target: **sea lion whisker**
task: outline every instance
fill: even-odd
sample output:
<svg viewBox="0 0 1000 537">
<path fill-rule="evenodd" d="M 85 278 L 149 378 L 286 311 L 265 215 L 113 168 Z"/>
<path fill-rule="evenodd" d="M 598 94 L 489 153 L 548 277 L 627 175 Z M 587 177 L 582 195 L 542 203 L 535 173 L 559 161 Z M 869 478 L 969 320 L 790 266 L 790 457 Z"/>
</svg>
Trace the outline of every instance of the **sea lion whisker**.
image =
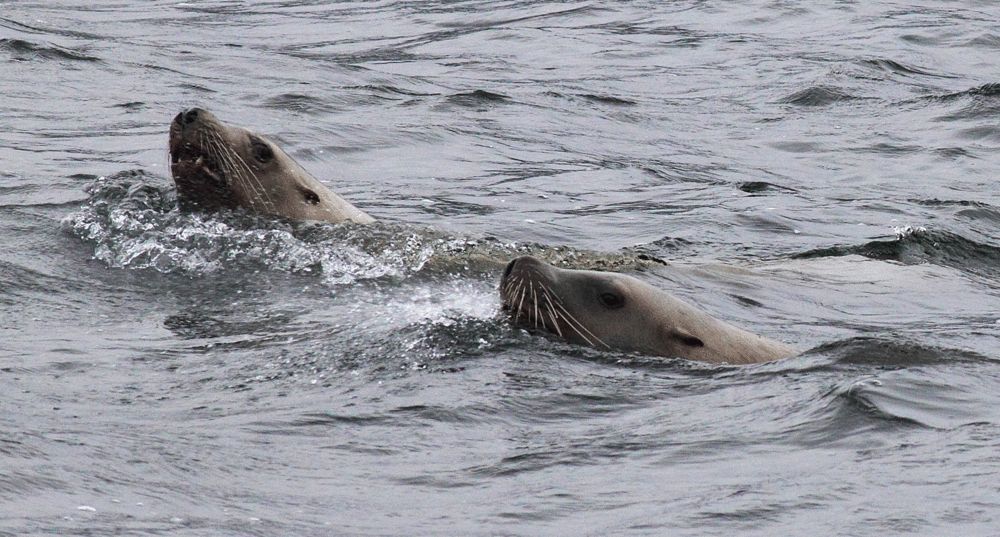
<svg viewBox="0 0 1000 537">
<path fill-rule="evenodd" d="M 210 137 L 211 133 L 201 131 L 199 147 L 202 155 L 199 159 L 209 159 L 215 166 L 211 166 L 207 163 L 203 163 L 204 171 L 210 175 L 218 182 L 228 187 L 233 175 L 233 170 L 228 166 L 224 157 L 220 154 L 220 150 Z M 218 168 L 218 172 L 212 168 Z"/>
<path fill-rule="evenodd" d="M 563 312 L 567 311 L 561 305 L 558 297 L 542 283 L 538 282 L 542 295 L 545 299 L 545 304 L 548 310 L 554 328 L 557 334 L 561 337 L 565 337 L 559 326 L 559 318 L 567 320 L 567 324 L 572 328 L 589 344 L 593 345 L 589 338 L 576 329 L 568 319 L 566 315 L 560 314 L 556 307 L 557 305 Z M 591 334 L 592 337 L 597 338 Z"/>
<path fill-rule="evenodd" d="M 597 346 L 589 339 L 592 338 L 606 348 L 611 350 L 611 346 L 606 343 L 588 329 L 560 303 L 555 304 L 561 311 L 567 321 L 567 325 L 571 327 L 579 335 L 591 345 Z"/>
<path fill-rule="evenodd" d="M 516 287 L 517 282 L 512 278 L 510 278 L 501 282 L 500 291 L 504 307 L 510 311 L 512 316 L 516 314 L 518 306 L 515 302 L 516 302 L 518 287 Z"/>
<path fill-rule="evenodd" d="M 591 346 L 596 346 L 591 338 L 605 347 L 610 349 L 611 347 L 590 331 L 571 314 L 562 304 L 557 295 L 547 288 L 543 283 L 539 282 L 539 286 L 544 290 L 547 296 L 553 296 L 555 299 L 549 303 L 558 308 L 561 313 L 561 317 L 566 320 L 568 326 L 572 329 Z M 561 332 L 559 335 L 562 336 Z"/>
<path fill-rule="evenodd" d="M 538 328 L 539 317 L 539 313 L 538 302 L 537 294 L 534 288 L 533 282 L 529 281 L 529 289 L 531 293 L 532 304 L 534 308 L 534 316 L 533 316 L 535 328 Z"/>
<path fill-rule="evenodd" d="M 544 295 L 546 301 L 546 305 L 551 319 L 556 332 L 560 337 L 564 337 L 559 326 L 558 317 L 555 310 L 553 306 L 551 297 L 547 294 Z"/>
<path fill-rule="evenodd" d="M 522 279 L 517 286 L 520 291 L 520 295 L 518 304 L 517 309 L 517 317 L 515 318 L 515 322 L 519 320 L 524 304 L 524 300 L 527 294 L 527 290 L 524 285 L 524 281 Z M 529 314 L 525 309 L 525 313 L 526 319 Z"/>
<path fill-rule="evenodd" d="M 517 282 L 517 278 L 509 278 L 502 282 L 500 289 L 503 296 L 509 297 L 512 295 L 512 291 L 515 286 Z"/>
<path fill-rule="evenodd" d="M 272 211 L 277 209 L 277 207 L 267 190 L 262 183 L 255 170 L 236 152 L 232 152 L 233 157 L 237 160 L 247 172 L 246 179 L 248 183 L 252 181 L 257 186 L 250 185 L 256 195 L 265 202 L 265 206 L 271 209 Z M 260 188 L 259 192 L 256 187 Z"/>
<path fill-rule="evenodd" d="M 502 298 L 504 302 L 504 306 L 507 307 L 513 308 L 513 303 L 516 293 L 516 282 L 512 277 L 501 282 L 499 289 Z"/>
<path fill-rule="evenodd" d="M 524 278 L 514 278 L 505 283 L 505 292 L 509 300 L 509 305 L 512 310 L 512 318 L 514 323 L 518 322 L 523 312 L 527 321 L 537 328 L 545 323 L 545 313 L 547 313 L 555 331 L 560 337 L 566 337 L 559 325 L 559 319 L 563 319 L 572 330 L 589 345 L 610 348 L 606 343 L 583 326 L 561 303 L 557 296 L 542 283 Z M 543 310 L 539 308 L 541 301 L 539 294 L 545 301 Z M 529 298 L 530 306 L 525 308 L 524 299 Z M 534 288 L 537 282 L 538 289 Z"/>
<path fill-rule="evenodd" d="M 205 154 L 214 161 L 220 170 L 229 181 L 238 180 L 238 173 L 228 154 L 228 149 L 221 141 L 214 139 L 218 134 L 207 132 L 201 132 L 202 141 L 201 145 Z"/>
<path fill-rule="evenodd" d="M 276 207 L 273 201 L 254 170 L 240 155 L 225 144 L 220 134 L 213 131 L 211 134 L 217 143 L 213 145 L 224 162 L 228 163 L 233 181 L 239 181 L 241 185 L 246 187 L 253 192 L 253 195 L 264 202 L 266 207 L 273 211 Z"/>
<path fill-rule="evenodd" d="M 236 184 L 242 188 L 246 188 L 252 191 L 254 196 L 259 198 L 260 195 L 256 188 L 245 180 L 245 175 L 249 173 L 252 175 L 253 171 L 240 159 L 241 162 L 237 162 L 238 155 L 230 147 L 226 145 L 220 134 L 214 131 L 207 131 L 202 134 L 205 140 L 206 151 L 217 161 L 219 167 L 224 171 L 230 182 Z"/>
</svg>

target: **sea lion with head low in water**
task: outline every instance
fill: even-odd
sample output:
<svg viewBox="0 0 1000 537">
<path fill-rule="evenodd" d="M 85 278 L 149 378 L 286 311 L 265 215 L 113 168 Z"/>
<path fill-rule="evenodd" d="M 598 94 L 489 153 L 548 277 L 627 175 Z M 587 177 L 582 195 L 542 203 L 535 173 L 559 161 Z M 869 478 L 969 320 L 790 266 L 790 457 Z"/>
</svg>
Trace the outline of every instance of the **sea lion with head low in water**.
<svg viewBox="0 0 1000 537">
<path fill-rule="evenodd" d="M 499 283 L 503 309 L 509 312 L 511 320 L 558 335 L 571 342 L 588 345 L 601 349 L 633 351 L 714 363 L 745 364 L 756 363 L 793 356 L 798 352 L 785 344 L 758 336 L 716 319 L 692 306 L 640 280 L 623 274 L 597 271 L 560 269 L 532 257 L 521 257 L 509 262 Z"/>
<path fill-rule="evenodd" d="M 177 114 L 169 129 L 169 144 L 171 159 L 171 173 L 177 187 L 179 205 L 185 209 L 217 210 L 221 208 L 243 208 L 254 212 L 293 219 L 324 221 L 338 223 L 349 220 L 360 223 L 372 223 L 374 219 L 339 196 L 306 171 L 275 144 L 258 134 L 237 126 L 227 125 L 205 110 L 194 108 Z"/>
</svg>

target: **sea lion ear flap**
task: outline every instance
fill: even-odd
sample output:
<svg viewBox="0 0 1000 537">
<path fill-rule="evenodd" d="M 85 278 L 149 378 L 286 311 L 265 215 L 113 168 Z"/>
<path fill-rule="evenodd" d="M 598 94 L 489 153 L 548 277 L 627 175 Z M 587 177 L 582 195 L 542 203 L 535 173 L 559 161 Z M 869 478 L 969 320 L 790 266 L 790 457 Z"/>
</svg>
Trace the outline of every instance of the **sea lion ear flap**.
<svg viewBox="0 0 1000 537">
<path fill-rule="evenodd" d="M 689 347 L 704 347 L 705 345 L 703 341 L 686 330 L 677 326 L 671 326 L 663 330 L 663 334 L 665 338 L 678 342 Z"/>
</svg>

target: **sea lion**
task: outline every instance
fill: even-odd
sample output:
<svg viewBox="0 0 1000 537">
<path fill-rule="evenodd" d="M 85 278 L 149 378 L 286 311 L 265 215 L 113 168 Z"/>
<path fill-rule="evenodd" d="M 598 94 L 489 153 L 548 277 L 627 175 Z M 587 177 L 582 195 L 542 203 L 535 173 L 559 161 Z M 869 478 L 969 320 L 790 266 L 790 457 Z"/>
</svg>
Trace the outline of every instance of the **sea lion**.
<svg viewBox="0 0 1000 537">
<path fill-rule="evenodd" d="M 205 110 L 195 108 L 178 113 L 169 128 L 170 169 L 178 191 L 178 202 L 182 209 L 217 210 L 221 208 L 240 208 L 259 213 L 301 220 L 312 220 L 338 223 L 348 220 L 360 223 L 371 223 L 375 220 L 326 187 L 271 141 L 260 135 L 238 126 L 227 125 Z"/>
<path fill-rule="evenodd" d="M 713 363 L 751 364 L 793 356 L 798 352 L 788 345 L 761 337 L 714 318 L 702 311 L 636 278 L 617 273 L 561 269 L 529 256 L 512 260 L 505 269 L 499 286 L 504 310 L 509 312 L 512 321 L 561 336 L 568 341 L 604 349 L 625 350 Z"/>
</svg>

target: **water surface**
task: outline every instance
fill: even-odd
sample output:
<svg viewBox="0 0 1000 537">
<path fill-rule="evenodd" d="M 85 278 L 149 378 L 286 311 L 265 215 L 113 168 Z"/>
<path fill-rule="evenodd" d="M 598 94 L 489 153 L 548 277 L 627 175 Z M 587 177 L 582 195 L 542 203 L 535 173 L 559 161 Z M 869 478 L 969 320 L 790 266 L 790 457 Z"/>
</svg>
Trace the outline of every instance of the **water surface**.
<svg viewBox="0 0 1000 537">
<path fill-rule="evenodd" d="M 1000 203 L 995 186 L 1000 160 L 999 10 L 990 2 L 380 2 L 14 2 L 0 5 L 0 239 L 0 535 L 760 535 L 991 534 L 1000 511 L 997 483 L 1000 303 Z M 576 347 L 509 327 L 499 315 L 498 266 L 525 251 L 584 267 L 607 261 L 728 321 L 803 349 L 800 357 L 751 367 L 716 366 Z M 242 215 L 179 214 L 167 167 L 166 129 L 176 113 L 196 105 L 272 138 L 327 185 L 381 221 L 372 227 L 315 225 Z M 641 255 L 669 263 L 633 263 Z"/>
</svg>

